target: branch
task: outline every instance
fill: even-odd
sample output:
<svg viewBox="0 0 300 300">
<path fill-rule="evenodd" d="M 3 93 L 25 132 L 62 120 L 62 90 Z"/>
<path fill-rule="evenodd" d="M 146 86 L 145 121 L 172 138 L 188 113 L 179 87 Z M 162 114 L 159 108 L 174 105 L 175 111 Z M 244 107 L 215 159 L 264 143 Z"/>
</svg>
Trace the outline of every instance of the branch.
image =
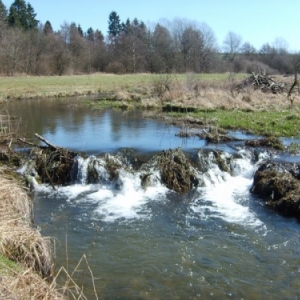
<svg viewBox="0 0 300 300">
<path fill-rule="evenodd" d="M 47 145 L 54 150 L 58 150 L 58 147 L 52 144 L 45 139 L 41 136 L 39 134 L 35 133 L 35 137 L 42 141 Z"/>
</svg>

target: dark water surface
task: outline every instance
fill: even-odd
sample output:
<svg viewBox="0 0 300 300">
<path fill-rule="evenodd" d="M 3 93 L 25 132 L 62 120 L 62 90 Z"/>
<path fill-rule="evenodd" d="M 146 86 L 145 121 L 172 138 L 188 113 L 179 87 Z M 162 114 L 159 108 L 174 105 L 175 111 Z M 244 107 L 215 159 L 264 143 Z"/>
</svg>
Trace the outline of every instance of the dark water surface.
<svg viewBox="0 0 300 300">
<path fill-rule="evenodd" d="M 237 162 L 239 172 L 233 176 L 222 173 L 212 165 L 208 173 L 206 187 L 197 189 L 194 194 L 180 197 L 159 184 L 146 190 L 140 188 L 139 177 L 121 170 L 122 187 L 118 189 L 109 185 L 77 183 L 69 187 L 62 187 L 54 191 L 48 186 L 38 186 L 35 192 L 34 206 L 35 220 L 44 235 L 56 237 L 56 266 L 64 265 L 71 272 L 75 269 L 74 278 L 84 285 L 88 299 L 95 299 L 90 272 L 84 263 L 77 270 L 76 266 L 84 253 L 88 258 L 89 266 L 92 270 L 98 298 L 103 299 L 300 299 L 300 274 L 299 257 L 300 253 L 299 224 L 296 220 L 283 217 L 265 207 L 261 201 L 249 193 L 255 167 L 242 151 L 241 157 Z M 10 114 L 21 116 L 22 126 L 30 138 L 36 131 L 54 144 L 83 152 L 89 155 L 116 151 L 124 147 L 129 147 L 139 152 L 152 152 L 178 147 L 190 152 L 196 152 L 199 148 L 207 146 L 204 141 L 194 138 L 184 140 L 174 136 L 180 130 L 156 121 L 143 119 L 141 111 L 125 112 L 111 110 L 95 111 L 72 109 L 57 101 L 32 100 L 12 103 L 9 107 Z M 225 151 L 231 147 L 219 145 Z M 80 168 L 84 169 L 85 157 Z"/>
</svg>

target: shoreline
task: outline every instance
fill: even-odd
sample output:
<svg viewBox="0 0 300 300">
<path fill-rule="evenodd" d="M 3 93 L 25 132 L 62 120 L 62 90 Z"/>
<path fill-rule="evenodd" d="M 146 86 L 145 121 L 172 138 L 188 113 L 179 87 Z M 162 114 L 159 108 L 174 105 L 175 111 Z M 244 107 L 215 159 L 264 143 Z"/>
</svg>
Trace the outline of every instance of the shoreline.
<svg viewBox="0 0 300 300">
<path fill-rule="evenodd" d="M 128 109 L 144 109 L 146 118 L 151 117 L 159 112 L 160 117 L 164 115 L 175 120 L 186 116 L 195 118 L 210 125 L 224 129 L 248 131 L 258 135 L 269 136 L 299 136 L 300 120 L 298 115 L 300 110 L 300 95 L 295 91 L 290 99 L 287 96 L 287 92 L 293 81 L 292 77 L 275 76 L 277 82 L 283 82 L 285 86 L 284 91 L 279 93 L 264 92 L 249 86 L 240 91 L 231 88 L 241 83 L 247 74 L 237 74 L 233 81 L 229 81 L 228 74 L 139 74 L 123 75 L 101 74 L 91 74 L 89 75 L 82 75 L 43 77 L 27 77 L 23 76 L 9 77 L 3 77 L 0 83 L 0 113 L 6 110 L 6 103 L 13 101 L 21 101 L 27 99 L 58 99 L 73 109 L 83 106 L 93 109 L 111 108 Z"/>
</svg>

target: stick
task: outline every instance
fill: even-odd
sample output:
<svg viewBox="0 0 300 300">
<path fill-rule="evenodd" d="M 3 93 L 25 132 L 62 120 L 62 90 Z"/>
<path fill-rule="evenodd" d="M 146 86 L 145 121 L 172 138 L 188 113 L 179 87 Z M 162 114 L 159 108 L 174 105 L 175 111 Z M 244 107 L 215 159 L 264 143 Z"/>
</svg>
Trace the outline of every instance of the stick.
<svg viewBox="0 0 300 300">
<path fill-rule="evenodd" d="M 44 142 L 46 144 L 51 148 L 54 150 L 58 150 L 58 147 L 52 144 L 45 139 L 41 136 L 39 134 L 35 133 L 35 137 L 36 137 L 40 140 Z"/>
<path fill-rule="evenodd" d="M 17 140 L 21 142 L 30 146 L 37 147 L 41 147 L 39 145 L 29 142 L 24 139 L 20 138 L 17 138 Z"/>
</svg>

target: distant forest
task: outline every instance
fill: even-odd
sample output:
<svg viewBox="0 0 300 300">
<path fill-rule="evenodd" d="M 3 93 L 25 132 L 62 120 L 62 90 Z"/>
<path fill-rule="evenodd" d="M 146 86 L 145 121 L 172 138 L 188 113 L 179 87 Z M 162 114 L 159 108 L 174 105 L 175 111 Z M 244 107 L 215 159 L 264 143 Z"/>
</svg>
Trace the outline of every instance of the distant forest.
<svg viewBox="0 0 300 300">
<path fill-rule="evenodd" d="M 43 25 L 37 20 L 35 11 L 31 4 L 23 0 L 15 0 L 8 9 L 0 0 L 0 74 L 10 76 L 15 74 L 44 75 L 82 74 L 88 73 L 103 72 L 120 74 L 145 72 L 152 73 L 167 73 L 174 72 L 178 73 L 191 72 L 199 73 L 242 72 L 294 73 L 295 57 L 300 55 L 288 52 L 284 42 L 278 42 L 274 47 L 266 43 L 258 51 L 248 42 L 242 44 L 242 37 L 233 32 L 229 32 L 222 44 L 222 50 L 218 46 L 213 32 L 207 24 L 180 19 L 164 24 L 157 23 L 153 28 L 148 28 L 143 21 L 137 19 L 122 21 L 116 11 L 111 12 L 108 18 L 108 31 L 104 33 L 97 29 L 89 28 L 85 31 L 76 23 L 64 23 L 58 31 L 54 31 L 49 20 Z"/>
</svg>

